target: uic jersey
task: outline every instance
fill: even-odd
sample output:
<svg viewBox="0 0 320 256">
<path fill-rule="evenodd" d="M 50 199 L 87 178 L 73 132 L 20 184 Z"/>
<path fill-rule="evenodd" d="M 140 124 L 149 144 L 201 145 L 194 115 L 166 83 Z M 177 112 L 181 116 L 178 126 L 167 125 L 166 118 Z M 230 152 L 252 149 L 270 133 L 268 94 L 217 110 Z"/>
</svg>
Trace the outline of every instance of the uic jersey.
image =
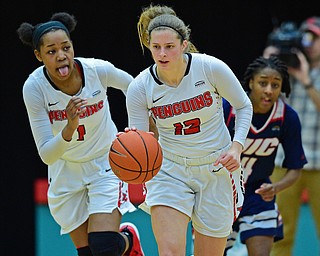
<svg viewBox="0 0 320 256">
<path fill-rule="evenodd" d="M 188 157 L 201 157 L 209 154 L 228 145 L 231 140 L 229 133 L 225 125 L 223 117 L 222 100 L 222 95 L 228 96 L 238 109 L 248 104 L 247 96 L 243 91 L 240 84 L 230 69 L 221 61 L 213 57 L 203 54 L 186 54 L 187 68 L 184 76 L 178 87 L 171 87 L 163 83 L 157 78 L 156 71 L 156 65 L 153 65 L 139 74 L 129 86 L 127 96 L 127 104 L 130 126 L 134 126 L 139 129 L 146 130 L 148 129 L 146 120 L 149 112 L 155 121 L 160 135 L 159 140 L 162 147 L 166 150 L 178 155 Z M 246 137 L 238 135 L 240 141 Z M 247 132 L 244 127 L 243 133 Z"/>
<path fill-rule="evenodd" d="M 107 152 L 117 132 L 117 128 L 111 118 L 107 96 L 107 87 L 112 87 L 126 91 L 128 85 L 132 78 L 124 72 L 116 68 L 109 62 L 95 59 L 77 58 L 75 61 L 83 77 L 83 83 L 81 91 L 78 92 L 77 96 L 87 99 L 88 103 L 85 107 L 85 111 L 80 117 L 79 126 L 73 136 L 72 141 L 68 143 L 68 148 L 60 158 L 72 162 L 85 162 L 101 156 Z M 72 96 L 66 94 L 57 89 L 46 74 L 46 70 L 43 66 L 36 69 L 29 77 L 25 83 L 23 90 L 23 94 L 29 117 L 30 123 L 37 147 L 40 154 L 42 149 L 46 143 L 53 143 L 53 138 L 59 135 L 67 122 L 66 107 Z"/>
<path fill-rule="evenodd" d="M 281 144 L 285 153 L 285 158 L 282 166 L 289 169 L 300 169 L 307 162 L 304 153 L 301 140 L 301 125 L 297 114 L 289 105 L 285 104 L 282 99 L 278 99 L 273 106 L 271 112 L 264 114 L 258 114 L 254 113 L 251 126 L 245 143 L 245 147 L 241 159 L 242 167 L 244 168 L 247 181 L 246 182 L 247 184 L 268 178 L 272 174 L 275 164 L 275 159 L 278 148 Z M 234 110 L 226 100 L 223 105 L 224 109 L 226 123 L 230 132 L 231 136 L 233 136 L 234 130 L 234 118 L 235 114 Z"/>
</svg>

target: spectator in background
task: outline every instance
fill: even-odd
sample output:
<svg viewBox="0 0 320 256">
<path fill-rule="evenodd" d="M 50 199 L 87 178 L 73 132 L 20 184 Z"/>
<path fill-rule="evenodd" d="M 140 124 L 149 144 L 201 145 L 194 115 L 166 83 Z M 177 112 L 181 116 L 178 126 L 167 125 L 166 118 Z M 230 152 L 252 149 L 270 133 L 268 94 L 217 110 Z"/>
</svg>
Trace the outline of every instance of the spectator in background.
<svg viewBox="0 0 320 256">
<path fill-rule="evenodd" d="M 302 125 L 302 137 L 303 145 L 308 162 L 304 167 L 301 173 L 301 177 L 298 182 L 277 197 L 277 203 L 283 219 L 284 227 L 284 239 L 274 244 L 272 255 L 277 256 L 286 256 L 292 255 L 292 250 L 294 243 L 301 202 L 301 195 L 304 190 L 308 192 L 308 197 L 312 212 L 316 225 L 318 240 L 320 240 L 320 188 L 319 184 L 320 180 L 320 17 L 310 17 L 303 22 L 300 27 L 300 31 L 302 34 L 302 51 L 297 50 L 296 54 L 300 63 L 299 67 L 288 67 L 288 71 L 291 77 L 292 92 L 287 102 L 297 111 Z M 278 165 L 277 170 L 273 172 L 271 179 L 275 182 L 286 174 L 286 170 L 279 167 L 285 167 L 287 159 L 283 159 L 283 152 L 279 151 L 276 161 Z M 266 47 L 264 54 L 265 57 L 279 54 L 279 50 L 276 45 Z"/>
</svg>

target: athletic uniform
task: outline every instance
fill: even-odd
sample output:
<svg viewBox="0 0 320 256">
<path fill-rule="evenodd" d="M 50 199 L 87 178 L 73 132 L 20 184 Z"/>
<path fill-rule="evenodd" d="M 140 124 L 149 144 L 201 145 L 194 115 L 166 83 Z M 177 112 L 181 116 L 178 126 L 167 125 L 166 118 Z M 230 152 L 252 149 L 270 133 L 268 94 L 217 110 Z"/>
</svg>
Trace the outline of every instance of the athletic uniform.
<svg viewBox="0 0 320 256">
<path fill-rule="evenodd" d="M 23 88 L 23 95 L 33 135 L 40 157 L 48 166 L 48 179 L 49 183 L 48 196 L 48 203 L 53 217 L 61 227 L 61 234 L 69 233 L 87 220 L 90 214 L 103 212 L 110 213 L 118 207 L 122 213 L 135 208 L 129 201 L 127 185 L 122 183 L 112 172 L 108 161 L 108 154 L 111 143 L 116 136 L 117 129 L 111 118 L 106 92 L 108 87 L 116 88 L 126 92 L 127 86 L 133 78 L 125 72 L 115 67 L 110 63 L 106 61 L 95 59 L 77 58 L 74 63 L 82 76 L 83 85 L 77 96 L 87 99 L 88 103 L 85 107 L 85 112 L 80 116 L 79 125 L 70 142 L 64 141 L 61 131 L 67 123 L 66 106 L 72 97 L 60 91 L 51 81 L 44 66 L 37 68 L 27 79 Z"/>
<path fill-rule="evenodd" d="M 223 237 L 229 235 L 232 223 L 237 215 L 237 211 L 242 204 L 243 189 L 240 185 L 241 181 L 241 169 L 231 173 L 221 166 L 213 166 L 214 162 L 221 153 L 228 150 L 231 144 L 231 138 L 223 120 L 222 97 L 227 97 L 237 110 L 237 130 L 234 139 L 243 145 L 248 131 L 252 113 L 251 103 L 235 76 L 227 65 L 218 59 L 204 54 L 194 53 L 189 53 L 185 55 L 187 62 L 187 68 L 184 76 L 178 87 L 174 88 L 162 83 L 157 77 L 155 64 L 140 73 L 129 86 L 127 94 L 127 106 L 129 118 L 129 125 L 147 131 L 149 114 L 153 117 L 159 132 L 159 141 L 162 147 L 164 157 L 161 170 L 154 178 L 146 183 L 147 191 L 146 200 L 140 207 L 148 212 L 149 206 L 160 205 L 167 205 L 184 213 L 191 218 L 195 229 L 199 232 L 208 236 Z"/>
<path fill-rule="evenodd" d="M 277 209 L 275 199 L 269 202 L 264 201 L 261 196 L 255 193 L 255 190 L 259 188 L 263 183 L 271 183 L 269 177 L 272 173 L 275 165 L 275 159 L 278 148 L 281 143 L 285 153 L 285 166 L 289 169 L 301 169 L 307 162 L 304 153 L 301 140 L 301 126 L 299 118 L 295 111 L 281 99 L 277 100 L 268 114 L 253 114 L 252 123 L 245 143 L 245 147 L 241 158 L 242 165 L 245 171 L 245 187 L 246 191 L 242 210 L 234 226 L 234 230 L 240 233 L 240 239 L 243 244 L 247 238 L 259 235 L 266 236 L 273 236 L 276 241 L 283 238 L 281 217 Z M 226 123 L 230 132 L 233 137 L 234 129 L 234 122 L 235 112 L 228 102 L 224 100 L 223 105 Z M 228 242 L 228 248 L 232 247 L 231 236 Z M 236 236 L 232 235 L 233 239 Z"/>
</svg>

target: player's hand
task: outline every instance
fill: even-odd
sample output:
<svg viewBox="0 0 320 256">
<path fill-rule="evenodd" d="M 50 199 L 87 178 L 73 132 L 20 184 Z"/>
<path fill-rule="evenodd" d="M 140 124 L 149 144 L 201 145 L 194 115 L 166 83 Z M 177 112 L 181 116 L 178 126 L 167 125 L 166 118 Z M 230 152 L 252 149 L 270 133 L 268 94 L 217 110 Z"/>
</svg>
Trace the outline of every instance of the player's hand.
<svg viewBox="0 0 320 256">
<path fill-rule="evenodd" d="M 130 131 L 137 131 L 137 128 L 135 127 L 130 127 L 132 128 L 126 127 L 123 132 L 118 132 L 116 135 L 116 137 L 120 137 L 119 136 Z M 154 132 L 146 132 L 148 133 L 154 136 Z"/>
<path fill-rule="evenodd" d="M 66 107 L 67 118 L 68 120 L 68 124 L 67 124 L 70 129 L 77 129 L 79 125 L 79 116 L 85 112 L 85 108 L 84 107 L 87 103 L 88 105 L 87 99 L 83 99 L 75 96 L 71 98 Z"/>
<path fill-rule="evenodd" d="M 218 166 L 220 164 L 225 167 L 228 171 L 233 172 L 237 170 L 240 166 L 240 160 L 237 155 L 238 154 L 233 154 L 233 152 L 228 151 L 228 152 L 221 154 L 216 161 L 215 160 L 214 166 Z"/>
<path fill-rule="evenodd" d="M 85 99 L 80 98 L 75 96 L 71 98 L 66 107 L 66 113 L 68 122 L 62 131 L 62 137 L 63 137 L 65 141 L 71 141 L 74 133 L 77 128 L 78 128 L 79 124 L 79 116 L 85 112 L 85 106 L 89 102 Z"/>
<path fill-rule="evenodd" d="M 261 195 L 261 196 L 263 200 L 268 202 L 273 200 L 275 195 L 276 195 L 276 190 L 274 185 L 269 183 L 263 183 L 259 188 L 255 190 L 255 193 Z"/>
<path fill-rule="evenodd" d="M 118 132 L 116 135 L 116 137 L 120 137 L 119 136 L 130 131 L 135 131 L 138 129 L 135 127 L 130 127 L 132 128 L 126 127 L 123 132 Z"/>
<path fill-rule="evenodd" d="M 241 158 L 242 146 L 239 142 L 233 141 L 231 146 L 229 150 L 226 152 L 221 154 L 217 159 L 214 164 L 214 166 L 223 165 L 228 171 L 233 172 L 240 168 L 241 163 L 240 156 Z"/>
</svg>

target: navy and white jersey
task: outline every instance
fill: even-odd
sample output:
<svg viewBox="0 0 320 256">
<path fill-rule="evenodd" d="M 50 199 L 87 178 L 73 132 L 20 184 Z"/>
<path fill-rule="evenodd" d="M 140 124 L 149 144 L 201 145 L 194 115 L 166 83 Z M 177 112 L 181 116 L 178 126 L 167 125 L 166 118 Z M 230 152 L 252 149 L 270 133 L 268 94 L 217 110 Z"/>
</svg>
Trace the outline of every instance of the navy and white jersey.
<svg viewBox="0 0 320 256">
<path fill-rule="evenodd" d="M 285 153 L 285 158 L 283 163 L 283 167 L 289 169 L 301 169 L 307 162 L 302 145 L 301 138 L 301 124 L 296 111 L 279 98 L 269 113 L 263 114 L 253 114 L 252 123 L 246 140 L 241 162 L 247 177 L 247 183 L 255 183 L 259 181 L 268 179 L 272 173 L 275 165 L 275 158 L 280 143 Z M 235 111 L 225 99 L 223 104 L 225 120 L 231 136 L 233 136 L 234 130 L 234 121 Z"/>
<path fill-rule="evenodd" d="M 84 162 L 89 161 L 103 155 L 108 151 L 112 141 L 116 137 L 117 129 L 111 118 L 107 96 L 107 88 L 111 87 L 119 89 L 125 93 L 130 82 L 132 81 L 133 77 L 127 73 L 115 67 L 114 65 L 107 61 L 96 59 L 76 58 L 75 63 L 80 72 L 83 81 L 82 88 L 76 96 L 87 99 L 88 103 L 85 107 L 86 111 L 81 115 L 78 128 L 70 142 L 66 142 L 62 137 L 61 132 L 67 123 L 66 107 L 72 96 L 66 94 L 62 92 L 52 83 L 47 74 L 44 65 L 38 68 L 30 74 L 23 87 L 23 95 L 29 118 L 32 131 L 38 151 L 42 160 L 47 164 L 52 164 L 60 158 L 67 161 L 76 162 Z"/>
<path fill-rule="evenodd" d="M 130 127 L 134 126 L 142 130 L 149 130 L 148 116 L 151 114 L 156 123 L 159 133 L 159 142 L 163 148 L 171 153 L 181 156 L 195 158 L 205 156 L 230 144 L 231 138 L 224 122 L 222 104 L 222 97 L 227 98 L 237 110 L 237 127 L 234 139 L 243 145 L 249 128 L 252 115 L 252 107 L 251 102 L 242 88 L 240 83 L 229 67 L 223 62 L 216 58 L 205 54 L 195 53 L 184 55 L 187 60 L 187 68 L 184 76 L 178 87 L 171 87 L 161 82 L 157 77 L 155 64 L 141 72 L 129 86 L 127 96 L 127 105 Z"/>
</svg>

